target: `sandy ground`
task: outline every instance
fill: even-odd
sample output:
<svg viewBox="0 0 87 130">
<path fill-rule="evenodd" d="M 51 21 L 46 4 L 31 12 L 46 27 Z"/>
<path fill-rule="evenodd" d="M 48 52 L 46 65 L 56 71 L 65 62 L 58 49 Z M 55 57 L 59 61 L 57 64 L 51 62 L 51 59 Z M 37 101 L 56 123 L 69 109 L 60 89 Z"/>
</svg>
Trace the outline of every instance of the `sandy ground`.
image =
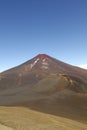
<svg viewBox="0 0 87 130">
<path fill-rule="evenodd" d="M 0 121 L 3 125 L 0 126 L 0 130 L 87 130 L 87 125 L 76 121 L 61 117 L 43 113 L 31 110 L 26 108 L 20 107 L 0 107 Z M 14 129 L 11 129 L 12 127 Z M 4 127 L 7 126 L 9 127 Z M 10 126 L 11 128 L 9 128 Z M 4 125 L 6 126 L 3 126 Z"/>
<path fill-rule="evenodd" d="M 5 126 L 0 124 L 0 130 L 14 130 L 12 128 Z"/>
</svg>

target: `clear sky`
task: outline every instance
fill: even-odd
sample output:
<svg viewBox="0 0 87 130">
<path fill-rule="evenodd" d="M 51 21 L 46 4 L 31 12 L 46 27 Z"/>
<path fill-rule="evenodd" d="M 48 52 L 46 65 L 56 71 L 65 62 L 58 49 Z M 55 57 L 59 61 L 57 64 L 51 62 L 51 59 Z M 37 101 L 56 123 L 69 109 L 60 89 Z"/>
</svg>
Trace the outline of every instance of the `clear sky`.
<svg viewBox="0 0 87 130">
<path fill-rule="evenodd" d="M 44 53 L 52 56 L 60 60 L 68 63 L 74 65 L 87 64 L 87 0 L 0 0 L 0 71 L 3 71 L 9 68 L 13 67 L 26 61 L 30 59 L 39 53 Z"/>
</svg>

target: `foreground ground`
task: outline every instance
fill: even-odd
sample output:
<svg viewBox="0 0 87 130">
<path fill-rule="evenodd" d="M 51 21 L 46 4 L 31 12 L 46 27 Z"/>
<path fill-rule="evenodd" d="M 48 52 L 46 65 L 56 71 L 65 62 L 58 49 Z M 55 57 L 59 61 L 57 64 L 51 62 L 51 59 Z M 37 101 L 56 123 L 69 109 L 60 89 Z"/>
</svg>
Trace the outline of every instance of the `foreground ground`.
<svg viewBox="0 0 87 130">
<path fill-rule="evenodd" d="M 52 115 L 34 111 L 29 109 L 30 108 L 20 107 L 2 107 L 4 106 L 0 107 L 0 130 L 87 130 L 87 125 L 83 123 L 79 122 L 69 119 L 62 117 Z"/>
</svg>

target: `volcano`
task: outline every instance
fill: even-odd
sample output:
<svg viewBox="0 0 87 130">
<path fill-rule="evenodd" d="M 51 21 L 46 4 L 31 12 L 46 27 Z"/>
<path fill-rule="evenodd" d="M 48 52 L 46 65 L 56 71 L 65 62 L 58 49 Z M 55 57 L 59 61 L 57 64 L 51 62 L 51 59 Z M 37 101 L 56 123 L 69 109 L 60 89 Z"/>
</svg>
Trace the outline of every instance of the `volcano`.
<svg viewBox="0 0 87 130">
<path fill-rule="evenodd" d="M 64 86 L 64 89 L 67 89 L 76 92 L 80 92 L 85 93 L 87 89 L 86 84 L 87 84 L 86 79 L 87 81 L 87 71 L 83 69 L 67 64 L 60 61 L 45 54 L 40 54 L 38 55 L 32 59 L 16 67 L 6 71 L 0 74 L 0 89 L 3 90 L 10 89 L 14 89 L 24 87 L 25 89 L 26 85 L 28 88 L 35 88 L 36 85 L 37 87 L 39 83 L 43 88 L 46 88 L 53 80 L 54 84 L 52 88 L 53 89 L 58 89 L 58 93 Z M 49 82 L 46 86 L 46 83 L 44 86 L 45 80 Z M 49 91 L 51 91 L 51 89 L 49 86 Z M 64 84 L 60 84 L 63 83 L 64 81 Z M 43 85 L 41 85 L 42 82 Z M 42 87 L 39 88 L 42 89 Z"/>
<path fill-rule="evenodd" d="M 68 64 L 54 58 L 45 54 L 39 54 L 30 60 L 20 65 L 8 70 L 1 73 L 0 74 L 0 106 L 21 106 L 29 108 L 37 111 L 67 118 L 83 122 L 87 120 L 87 70 L 71 65 Z"/>
</svg>

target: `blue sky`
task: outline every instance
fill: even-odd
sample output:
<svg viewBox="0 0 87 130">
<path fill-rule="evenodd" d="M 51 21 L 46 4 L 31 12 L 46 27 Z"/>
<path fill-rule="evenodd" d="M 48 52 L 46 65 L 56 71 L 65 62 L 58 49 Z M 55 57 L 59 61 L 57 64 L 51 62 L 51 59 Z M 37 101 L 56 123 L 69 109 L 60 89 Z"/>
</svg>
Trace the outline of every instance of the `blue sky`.
<svg viewBox="0 0 87 130">
<path fill-rule="evenodd" d="M 39 53 L 44 53 L 52 56 L 58 59 L 73 65 L 87 64 L 87 0 L 0 0 L 0 71 L 3 71 L 10 68 L 20 64 L 30 59 Z"/>
</svg>

